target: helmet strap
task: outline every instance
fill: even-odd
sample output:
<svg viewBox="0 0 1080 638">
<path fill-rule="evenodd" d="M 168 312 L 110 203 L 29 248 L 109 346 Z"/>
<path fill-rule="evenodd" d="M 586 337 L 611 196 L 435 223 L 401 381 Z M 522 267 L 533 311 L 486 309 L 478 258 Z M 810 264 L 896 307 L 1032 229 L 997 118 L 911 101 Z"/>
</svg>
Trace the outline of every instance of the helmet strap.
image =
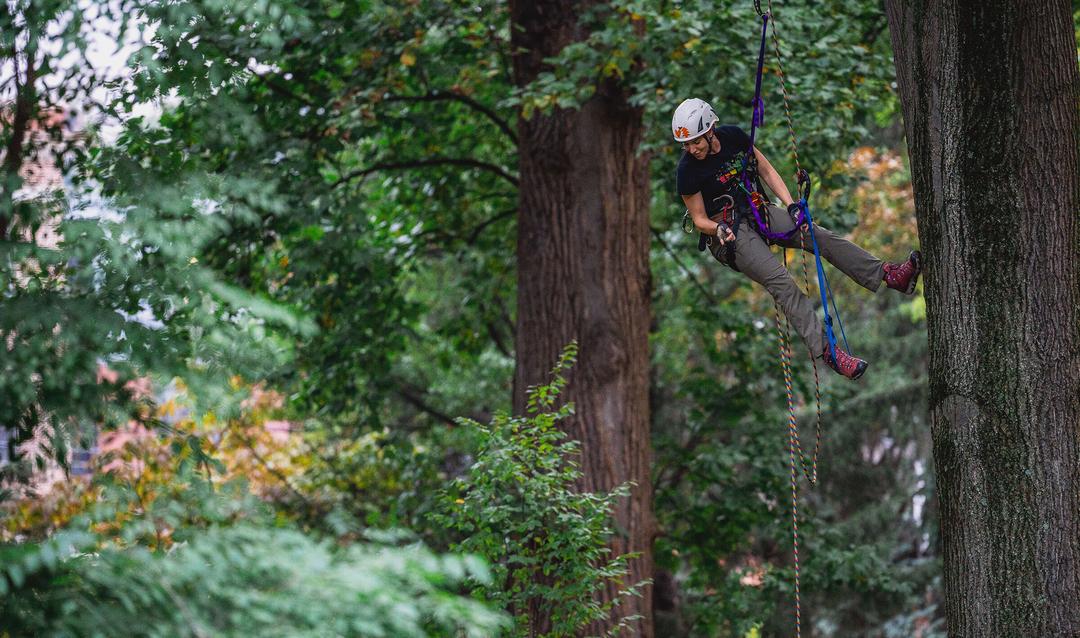
<svg viewBox="0 0 1080 638">
<path fill-rule="evenodd" d="M 705 135 L 709 143 L 709 151 L 710 153 L 718 151 L 719 149 L 713 149 L 713 143 L 718 140 L 715 134 L 715 123 Z"/>
</svg>

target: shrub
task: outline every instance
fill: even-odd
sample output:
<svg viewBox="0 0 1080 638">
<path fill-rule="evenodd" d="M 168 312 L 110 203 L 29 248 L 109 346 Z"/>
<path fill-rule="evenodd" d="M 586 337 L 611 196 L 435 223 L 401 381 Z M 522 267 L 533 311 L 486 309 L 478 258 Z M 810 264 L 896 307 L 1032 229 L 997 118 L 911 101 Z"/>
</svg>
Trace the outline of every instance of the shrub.
<svg viewBox="0 0 1080 638">
<path fill-rule="evenodd" d="M 612 556 L 607 541 L 611 535 L 610 516 L 615 500 L 629 494 L 626 484 L 609 493 L 584 493 L 574 489 L 581 472 L 576 462 L 579 443 L 567 440 L 556 425 L 574 412 L 572 404 L 554 407 L 566 380 L 563 374 L 573 363 L 577 347 L 571 343 L 553 370 L 551 383 L 529 389 L 527 417 L 513 417 L 499 413 L 487 427 L 465 419 L 461 424 L 482 430 L 482 443 L 470 468 L 444 494 L 442 511 L 433 517 L 440 524 L 465 536 L 454 549 L 483 556 L 492 564 L 492 583 L 475 583 L 474 594 L 484 600 L 496 603 L 514 614 L 516 635 L 552 637 L 577 635 L 587 624 L 607 617 L 616 603 L 627 595 L 636 595 L 637 583 L 627 587 L 623 581 L 630 555 Z M 605 604 L 596 603 L 593 595 L 613 583 L 622 589 L 618 598 Z"/>
</svg>

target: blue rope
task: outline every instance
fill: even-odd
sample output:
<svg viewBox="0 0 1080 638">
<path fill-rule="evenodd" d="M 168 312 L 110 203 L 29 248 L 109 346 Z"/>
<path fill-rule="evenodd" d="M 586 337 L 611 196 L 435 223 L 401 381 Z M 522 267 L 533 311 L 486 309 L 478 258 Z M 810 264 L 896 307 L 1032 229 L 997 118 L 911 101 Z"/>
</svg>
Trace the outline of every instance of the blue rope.
<svg viewBox="0 0 1080 638">
<path fill-rule="evenodd" d="M 814 223 L 809 210 L 807 201 L 804 197 L 799 200 L 799 206 L 807 221 L 814 251 L 819 288 L 824 316 L 824 323 L 831 356 L 836 362 L 836 350 L 837 342 L 833 328 L 832 318 L 829 313 L 830 301 L 837 318 L 843 339 L 845 348 L 850 352 L 846 336 L 824 268 L 822 261 L 819 247 L 814 230 Z"/>
<path fill-rule="evenodd" d="M 790 233 L 773 233 L 762 220 L 757 207 L 749 193 L 751 185 L 747 172 L 752 158 L 757 128 L 763 124 L 764 112 L 764 104 L 761 94 L 767 27 L 771 13 L 761 11 L 760 6 L 756 3 L 762 22 L 762 29 L 756 77 L 750 137 L 750 148 L 740 176 L 752 212 L 762 234 L 771 239 L 786 239 L 797 232 L 803 222 L 809 226 L 814 251 L 826 333 L 832 358 L 836 362 L 836 349 L 837 343 L 829 311 L 830 301 L 839 326 L 846 352 L 851 352 L 840 315 L 823 266 L 819 248 L 814 231 L 814 224 L 809 209 L 806 196 L 801 197 L 799 204 L 801 214 Z"/>
<path fill-rule="evenodd" d="M 831 302 L 832 302 L 833 312 L 836 318 L 842 337 L 846 351 L 850 353 L 851 349 L 848 343 L 842 320 L 841 319 L 834 296 L 831 290 L 831 285 L 826 277 L 826 286 L 828 290 L 828 295 Z"/>
</svg>

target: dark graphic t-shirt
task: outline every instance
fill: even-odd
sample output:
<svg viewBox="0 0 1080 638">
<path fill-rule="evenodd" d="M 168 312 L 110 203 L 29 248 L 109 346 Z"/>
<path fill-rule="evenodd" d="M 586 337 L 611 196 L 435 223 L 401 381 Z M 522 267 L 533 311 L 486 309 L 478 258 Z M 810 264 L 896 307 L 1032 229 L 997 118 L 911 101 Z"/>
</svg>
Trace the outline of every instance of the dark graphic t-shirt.
<svg viewBox="0 0 1080 638">
<path fill-rule="evenodd" d="M 720 143 L 720 149 L 718 153 L 708 155 L 702 160 L 698 160 L 688 153 L 683 153 L 676 170 L 677 188 L 680 195 L 702 194 L 707 214 L 712 215 L 720 210 L 721 206 L 720 198 L 724 195 L 731 195 L 736 206 L 741 208 L 745 206 L 746 196 L 738 186 L 744 163 L 750 147 L 750 138 L 740 127 L 732 125 L 716 126 L 716 135 Z"/>
</svg>

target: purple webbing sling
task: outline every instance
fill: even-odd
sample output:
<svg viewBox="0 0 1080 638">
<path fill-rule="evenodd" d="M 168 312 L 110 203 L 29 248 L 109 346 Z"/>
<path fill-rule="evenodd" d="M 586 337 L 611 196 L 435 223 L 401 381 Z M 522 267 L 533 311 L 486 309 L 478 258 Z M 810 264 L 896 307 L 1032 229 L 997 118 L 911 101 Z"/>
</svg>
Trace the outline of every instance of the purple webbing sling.
<svg viewBox="0 0 1080 638">
<path fill-rule="evenodd" d="M 769 13 L 765 11 L 762 15 L 762 30 L 758 61 L 750 138 L 750 147 L 747 152 L 752 155 L 747 158 L 741 177 L 745 190 L 749 193 L 754 191 L 753 184 L 748 173 L 750 165 L 753 161 L 754 145 L 757 127 L 763 124 L 764 112 L 764 104 L 761 95 L 761 89 Z M 785 240 L 794 236 L 802 225 L 807 222 L 805 207 L 800 207 L 799 215 L 794 221 L 794 226 L 790 231 L 777 233 L 770 230 L 753 198 L 747 195 L 749 205 L 760 233 L 768 239 L 773 240 Z"/>
</svg>

